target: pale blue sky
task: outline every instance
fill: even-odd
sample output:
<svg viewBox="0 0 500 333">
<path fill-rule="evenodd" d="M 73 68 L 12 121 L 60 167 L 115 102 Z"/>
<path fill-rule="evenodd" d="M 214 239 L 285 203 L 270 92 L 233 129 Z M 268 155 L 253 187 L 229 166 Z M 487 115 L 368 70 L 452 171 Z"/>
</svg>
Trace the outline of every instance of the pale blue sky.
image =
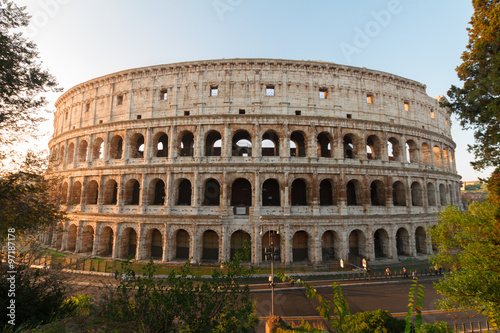
<svg viewBox="0 0 500 333">
<path fill-rule="evenodd" d="M 148 0 L 15 0 L 18 5 L 27 5 L 33 19 L 27 34 L 37 43 L 43 63 L 57 78 L 64 90 L 91 78 L 130 68 L 184 61 L 223 58 L 276 58 L 302 60 L 320 60 L 385 71 L 424 83 L 430 96 L 445 95 L 451 84 L 460 84 L 456 76 L 455 67 L 461 63 L 460 57 L 468 40 L 466 28 L 473 12 L 471 2 L 463 0 L 382 0 L 346 1 L 196 0 L 170 1 Z M 457 144 L 456 155 L 457 167 L 464 180 L 475 180 L 478 176 L 487 177 L 489 172 L 479 175 L 468 164 L 474 158 L 466 152 L 466 145 L 473 140 L 472 133 L 461 130 L 456 120 L 453 124 L 453 138 Z M 50 108 L 53 104 L 57 96 L 52 96 Z M 51 122 L 46 131 L 50 132 Z"/>
</svg>

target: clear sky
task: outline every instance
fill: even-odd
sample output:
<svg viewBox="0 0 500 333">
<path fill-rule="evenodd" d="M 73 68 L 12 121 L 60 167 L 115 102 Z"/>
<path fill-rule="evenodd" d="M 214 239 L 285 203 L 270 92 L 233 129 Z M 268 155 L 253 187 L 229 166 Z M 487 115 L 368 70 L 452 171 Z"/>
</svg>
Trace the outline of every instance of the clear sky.
<svg viewBox="0 0 500 333">
<path fill-rule="evenodd" d="M 327 0 L 306 1 L 292 0 L 142 0 L 16 0 L 17 5 L 25 5 L 32 16 L 32 23 L 26 33 L 38 46 L 43 64 L 54 75 L 65 90 L 84 81 L 113 72 L 137 67 L 185 61 L 225 58 L 273 58 L 303 60 L 319 60 L 385 71 L 427 84 L 427 93 L 432 97 L 445 94 L 452 84 L 461 85 L 455 71 L 468 40 L 466 29 L 473 12 L 471 1 L 459 0 L 363 0 L 355 1 Z M 472 131 L 462 131 L 457 120 L 452 125 L 453 140 L 457 143 L 456 158 L 458 173 L 467 181 L 489 176 L 491 170 L 481 174 L 475 172 L 469 164 L 474 157 L 466 152 L 466 146 L 474 141 Z M 53 130 L 51 121 L 43 130 L 49 134 Z M 51 110 L 57 96 L 51 96 Z M 45 149 L 50 134 L 42 142 Z"/>
</svg>

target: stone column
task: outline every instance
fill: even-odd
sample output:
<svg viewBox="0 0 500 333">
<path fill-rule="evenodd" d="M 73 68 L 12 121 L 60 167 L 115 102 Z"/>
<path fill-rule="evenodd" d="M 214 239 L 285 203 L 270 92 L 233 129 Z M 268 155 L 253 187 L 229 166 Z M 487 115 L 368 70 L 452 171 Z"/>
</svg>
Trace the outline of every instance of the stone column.
<svg viewBox="0 0 500 333">
<path fill-rule="evenodd" d="M 99 222 L 95 224 L 94 235 L 94 240 L 92 252 L 92 256 L 99 256 L 100 252 L 100 237 L 101 231 L 100 224 Z"/>
</svg>

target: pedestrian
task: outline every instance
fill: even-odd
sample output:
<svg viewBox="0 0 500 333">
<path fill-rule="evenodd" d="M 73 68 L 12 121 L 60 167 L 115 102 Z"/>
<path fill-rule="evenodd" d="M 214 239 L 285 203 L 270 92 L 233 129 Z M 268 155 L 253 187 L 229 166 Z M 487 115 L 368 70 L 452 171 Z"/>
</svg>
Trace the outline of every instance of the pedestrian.
<svg viewBox="0 0 500 333">
<path fill-rule="evenodd" d="M 47 263 L 45 262 L 43 266 L 43 269 L 47 269 Z"/>
<path fill-rule="evenodd" d="M 417 276 L 417 271 L 416 270 L 412 272 L 412 279 L 416 279 L 417 278 L 416 274 Z"/>
<path fill-rule="evenodd" d="M 115 280 L 118 280 L 118 277 L 119 273 L 116 269 L 114 272 L 114 276 Z"/>
<path fill-rule="evenodd" d="M 403 274 L 404 278 L 408 278 L 408 273 L 406 268 L 404 266 L 403 269 Z"/>
<path fill-rule="evenodd" d="M 367 267 L 366 270 L 369 280 L 371 280 L 371 271 L 369 267 Z"/>
<path fill-rule="evenodd" d="M 390 278 L 391 272 L 390 273 L 390 268 L 387 266 L 385 271 L 387 279 L 388 278 Z"/>
<path fill-rule="evenodd" d="M 131 273 L 132 279 L 135 279 L 135 271 L 133 270 L 131 270 Z"/>
</svg>

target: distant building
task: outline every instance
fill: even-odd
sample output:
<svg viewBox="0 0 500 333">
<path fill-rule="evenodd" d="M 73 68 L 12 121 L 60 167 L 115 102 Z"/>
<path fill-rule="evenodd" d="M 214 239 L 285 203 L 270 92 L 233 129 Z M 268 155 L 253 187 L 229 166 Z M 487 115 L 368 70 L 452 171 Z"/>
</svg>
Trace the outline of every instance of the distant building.
<svg viewBox="0 0 500 333">
<path fill-rule="evenodd" d="M 61 193 L 70 221 L 59 224 L 45 241 L 60 250 L 117 258 L 156 259 L 163 261 L 219 262 L 228 260 L 247 243 L 251 251 L 251 263 L 260 264 L 271 242 L 281 249 L 281 262 L 318 264 L 340 259 L 355 261 L 424 256 L 432 251 L 427 228 L 437 222 L 437 212 L 447 204 L 460 205 L 459 177 L 455 164 L 455 145 L 450 134 L 450 113 L 438 103 L 445 97 L 429 98 L 424 84 L 385 72 L 324 62 L 263 59 L 223 59 L 169 64 L 125 70 L 87 81 L 67 90 L 57 101 L 53 137 L 49 144 L 51 153 L 50 176 L 61 178 Z"/>
</svg>

